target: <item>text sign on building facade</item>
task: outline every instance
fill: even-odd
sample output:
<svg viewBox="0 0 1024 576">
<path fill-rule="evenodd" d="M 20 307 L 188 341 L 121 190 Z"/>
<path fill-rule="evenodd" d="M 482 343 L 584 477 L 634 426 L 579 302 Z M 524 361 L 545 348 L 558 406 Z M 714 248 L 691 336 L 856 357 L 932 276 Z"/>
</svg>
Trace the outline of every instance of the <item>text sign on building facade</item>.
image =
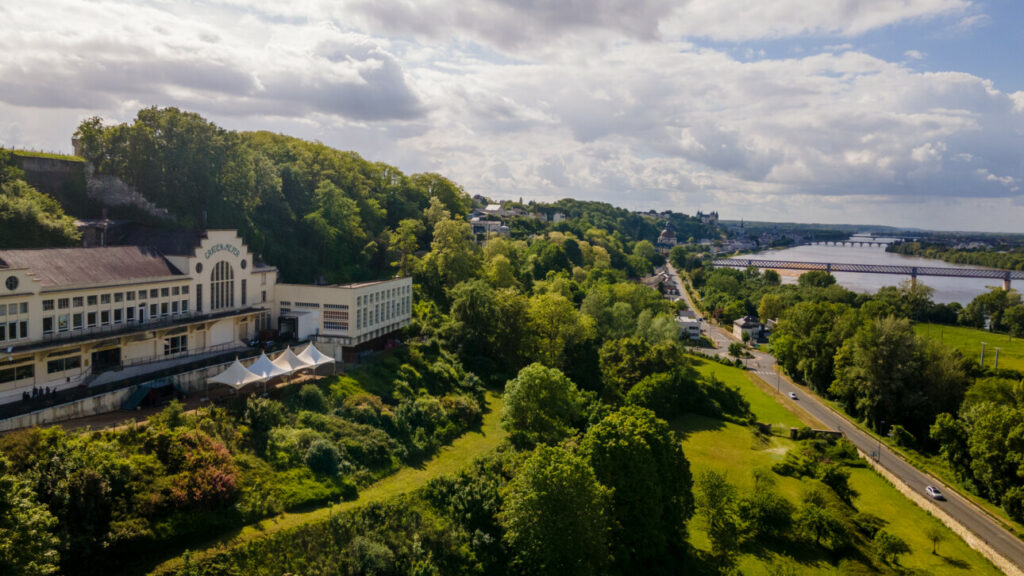
<svg viewBox="0 0 1024 576">
<path fill-rule="evenodd" d="M 227 251 L 237 257 L 240 256 L 240 250 L 236 247 L 230 244 L 219 243 L 209 248 L 205 253 L 205 259 L 210 259 L 215 254 L 222 251 Z"/>
</svg>

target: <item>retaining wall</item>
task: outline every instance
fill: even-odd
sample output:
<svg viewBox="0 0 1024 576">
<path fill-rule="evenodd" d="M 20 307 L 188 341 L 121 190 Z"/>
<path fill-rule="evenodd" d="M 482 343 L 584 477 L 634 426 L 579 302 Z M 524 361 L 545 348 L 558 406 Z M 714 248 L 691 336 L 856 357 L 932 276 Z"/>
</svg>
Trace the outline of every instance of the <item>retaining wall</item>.
<svg viewBox="0 0 1024 576">
<path fill-rule="evenodd" d="M 972 548 L 978 551 L 1008 576 L 1024 576 L 1024 572 L 1009 560 L 997 552 L 933 502 L 917 491 L 912 489 L 892 473 L 863 452 L 858 449 L 860 456 L 870 464 L 872 468 L 885 478 L 901 493 L 922 508 L 930 513 L 965 541 Z"/>
</svg>

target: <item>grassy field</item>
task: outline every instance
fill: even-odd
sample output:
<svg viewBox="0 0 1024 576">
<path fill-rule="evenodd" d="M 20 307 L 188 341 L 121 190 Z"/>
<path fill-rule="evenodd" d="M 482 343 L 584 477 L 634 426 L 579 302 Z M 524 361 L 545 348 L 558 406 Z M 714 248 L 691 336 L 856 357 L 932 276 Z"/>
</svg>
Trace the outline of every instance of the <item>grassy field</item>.
<svg viewBox="0 0 1024 576">
<path fill-rule="evenodd" d="M 858 510 L 876 515 L 889 521 L 885 529 L 905 540 L 913 552 L 901 558 L 901 565 L 923 574 L 946 575 L 999 575 L 999 571 L 952 532 L 942 526 L 936 519 L 903 496 L 886 480 L 869 468 L 851 469 L 851 485 L 860 495 L 853 501 Z M 785 438 L 773 437 L 766 440 L 757 437 L 749 428 L 701 416 L 688 415 L 672 423 L 683 440 L 683 448 L 695 474 L 704 469 L 712 469 L 725 475 L 743 494 L 753 488 L 752 469 L 772 467 L 796 443 Z M 753 375 L 738 369 L 706 362 L 697 367 L 703 373 L 715 373 L 716 377 L 740 389 L 759 421 L 777 421 L 791 425 L 800 425 L 800 419 L 777 403 L 762 386 L 758 386 Z M 765 549 L 751 550 L 739 559 L 739 574 L 772 575 L 772 563 L 782 556 L 793 557 L 799 574 L 836 574 L 838 569 L 829 554 L 820 552 L 809 546 L 800 546 L 799 549 Z M 809 481 L 776 476 L 779 492 L 796 504 Z M 925 537 L 925 528 L 930 525 L 940 526 L 946 537 L 939 545 L 938 556 L 931 553 L 932 545 Z M 697 520 L 690 524 L 691 541 L 698 549 L 710 549 L 706 533 Z"/>
<path fill-rule="evenodd" d="M 774 426 L 797 427 L 807 426 L 822 427 L 819 423 L 786 396 L 775 391 L 775 387 L 749 372 L 733 367 L 725 366 L 713 361 L 698 357 L 691 357 L 695 367 L 703 376 L 713 376 L 730 386 L 738 388 L 743 396 L 750 404 L 752 411 L 760 422 L 768 423 Z"/>
<path fill-rule="evenodd" d="M 1009 369 L 1024 371 L 1024 339 L 1013 338 L 1009 335 L 993 333 L 978 329 L 955 326 L 947 326 L 935 324 L 916 324 L 914 328 L 916 333 L 920 336 L 937 341 L 944 345 L 958 350 L 965 356 L 976 360 L 980 360 L 982 342 L 986 343 L 984 365 L 993 368 L 995 361 L 995 348 L 999 348 L 999 367 Z"/>
<path fill-rule="evenodd" d="M 209 543 L 205 550 L 192 551 L 191 557 L 195 562 L 212 553 L 295 526 L 328 518 L 332 514 L 347 510 L 373 502 L 381 501 L 393 496 L 415 490 L 425 485 L 429 480 L 456 472 L 464 468 L 474 459 L 486 453 L 498 445 L 507 436 L 500 424 L 502 396 L 488 392 L 487 397 L 487 411 L 484 415 L 481 427 L 454 440 L 451 445 L 445 446 L 432 458 L 419 467 L 406 467 L 360 491 L 357 499 L 304 512 L 285 513 L 244 528 L 228 537 Z M 176 557 L 161 564 L 153 569 L 154 574 L 171 573 L 182 566 L 182 558 Z"/>
</svg>

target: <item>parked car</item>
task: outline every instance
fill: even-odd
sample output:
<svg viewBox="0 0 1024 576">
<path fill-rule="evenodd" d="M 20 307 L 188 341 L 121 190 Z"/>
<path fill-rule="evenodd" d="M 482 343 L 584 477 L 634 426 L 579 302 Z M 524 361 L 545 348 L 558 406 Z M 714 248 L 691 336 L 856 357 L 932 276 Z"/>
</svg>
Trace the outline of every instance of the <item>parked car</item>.
<svg viewBox="0 0 1024 576">
<path fill-rule="evenodd" d="M 934 486 L 930 485 L 926 487 L 925 491 L 932 499 L 937 500 L 945 500 L 944 496 L 939 489 Z"/>
<path fill-rule="evenodd" d="M 790 392 L 789 395 L 790 398 L 794 400 L 796 400 L 798 399 L 796 393 L 794 392 Z"/>
</svg>

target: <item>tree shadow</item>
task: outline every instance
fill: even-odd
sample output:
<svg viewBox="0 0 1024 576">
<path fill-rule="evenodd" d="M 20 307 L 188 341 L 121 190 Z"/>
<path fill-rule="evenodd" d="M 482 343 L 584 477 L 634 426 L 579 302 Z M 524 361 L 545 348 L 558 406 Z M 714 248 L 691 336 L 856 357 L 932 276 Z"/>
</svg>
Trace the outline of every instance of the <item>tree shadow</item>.
<svg viewBox="0 0 1024 576">
<path fill-rule="evenodd" d="M 694 413 L 686 413 L 671 420 L 670 424 L 680 440 L 687 438 L 690 435 L 698 432 L 709 431 L 717 431 L 725 428 L 726 422 L 722 419 L 710 417 Z"/>
<path fill-rule="evenodd" d="M 956 558 L 947 557 L 937 553 L 935 555 L 939 556 L 945 563 L 953 567 L 961 569 L 966 569 L 970 568 L 970 564 L 962 559 Z"/>
</svg>

